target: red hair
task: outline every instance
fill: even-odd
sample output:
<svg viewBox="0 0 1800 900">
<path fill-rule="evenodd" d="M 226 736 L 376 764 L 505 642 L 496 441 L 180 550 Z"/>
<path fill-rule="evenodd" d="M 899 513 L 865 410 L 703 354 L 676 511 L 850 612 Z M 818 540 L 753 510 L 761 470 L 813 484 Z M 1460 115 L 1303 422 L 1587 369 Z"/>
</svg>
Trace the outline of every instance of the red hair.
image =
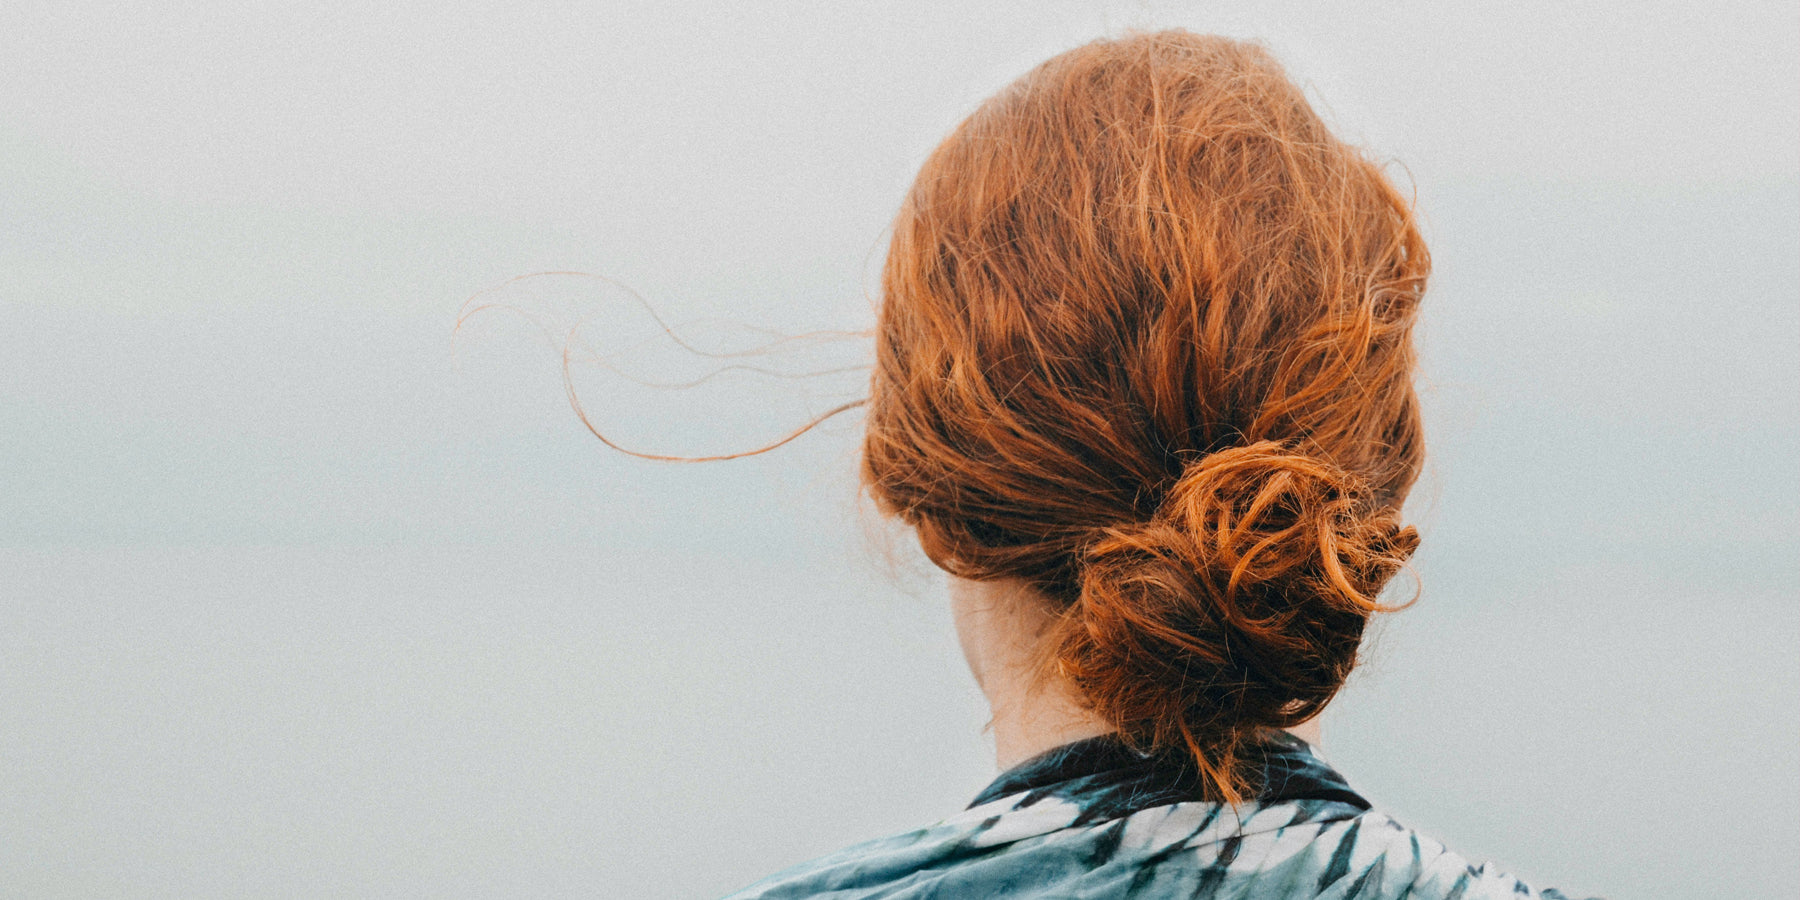
<svg viewBox="0 0 1800 900">
<path fill-rule="evenodd" d="M 1052 58 L 983 104 L 930 155 L 898 214 L 886 263 L 862 474 L 879 506 L 914 527 L 930 559 L 965 579 L 1021 579 L 1054 605 L 1060 618 L 1044 649 L 1049 666 L 1075 684 L 1093 710 L 1138 747 L 1190 753 L 1214 796 L 1235 801 L 1255 780 L 1245 753 L 1263 732 L 1313 717 L 1344 683 L 1380 589 L 1418 544 L 1397 511 L 1420 468 L 1423 450 L 1410 334 L 1430 264 L 1409 203 L 1363 153 L 1333 137 L 1271 56 L 1252 44 L 1170 30 L 1093 43 Z"/>
</svg>

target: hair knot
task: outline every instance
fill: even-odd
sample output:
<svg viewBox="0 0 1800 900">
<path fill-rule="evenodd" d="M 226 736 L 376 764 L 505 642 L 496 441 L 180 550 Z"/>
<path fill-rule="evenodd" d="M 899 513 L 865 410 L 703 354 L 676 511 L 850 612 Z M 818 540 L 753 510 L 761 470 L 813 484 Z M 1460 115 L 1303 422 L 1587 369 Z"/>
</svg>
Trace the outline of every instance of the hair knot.
<svg viewBox="0 0 1800 900">
<path fill-rule="evenodd" d="M 1395 511 L 1378 503 L 1361 480 L 1328 461 L 1288 450 L 1273 441 L 1214 452 L 1188 465 L 1150 521 L 1104 529 L 1082 554 L 1081 594 L 1061 627 L 1056 655 L 1100 715 L 1117 724 L 1126 736 L 1154 746 L 1213 747 L 1210 762 L 1229 774 L 1243 745 L 1263 729 L 1290 726 L 1316 715 L 1336 692 L 1353 666 L 1366 619 L 1380 607 L 1377 593 L 1418 544 L 1415 530 L 1401 527 Z"/>
</svg>

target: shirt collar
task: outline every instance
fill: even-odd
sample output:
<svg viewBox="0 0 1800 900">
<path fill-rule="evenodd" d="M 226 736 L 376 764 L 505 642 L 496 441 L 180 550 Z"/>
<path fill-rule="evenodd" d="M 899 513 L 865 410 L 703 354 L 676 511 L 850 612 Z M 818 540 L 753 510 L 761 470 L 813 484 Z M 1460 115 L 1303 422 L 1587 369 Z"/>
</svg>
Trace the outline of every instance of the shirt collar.
<svg viewBox="0 0 1800 900">
<path fill-rule="evenodd" d="M 1017 805 L 1024 808 L 1046 797 L 1057 797 L 1082 806 L 1082 819 L 1103 820 L 1170 803 L 1207 801 L 1197 767 L 1185 753 L 1143 753 L 1133 749 L 1116 735 L 1105 735 L 1060 746 L 1008 769 L 976 797 L 971 808 L 1005 797 L 1024 794 Z M 1296 801 L 1336 802 L 1367 811 L 1371 804 L 1349 787 L 1343 777 L 1317 757 L 1306 742 L 1286 732 L 1273 732 L 1250 751 L 1258 772 L 1252 799 L 1260 805 Z"/>
</svg>

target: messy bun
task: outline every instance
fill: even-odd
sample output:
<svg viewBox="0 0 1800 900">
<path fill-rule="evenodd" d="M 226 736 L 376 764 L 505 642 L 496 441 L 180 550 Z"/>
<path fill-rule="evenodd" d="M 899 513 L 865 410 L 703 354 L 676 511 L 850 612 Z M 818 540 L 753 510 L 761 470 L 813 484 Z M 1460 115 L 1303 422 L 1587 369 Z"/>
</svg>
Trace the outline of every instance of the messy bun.
<svg viewBox="0 0 1800 900">
<path fill-rule="evenodd" d="M 1417 543 L 1397 514 L 1423 459 L 1411 331 L 1430 265 L 1410 207 L 1375 164 L 1329 132 L 1271 56 L 1253 44 L 1171 30 L 1090 44 L 1051 59 L 979 107 L 929 157 L 898 214 L 885 267 L 862 477 L 880 507 L 914 527 L 926 555 L 954 576 L 1020 581 L 1046 599 L 1060 624 L 1041 649 L 1047 666 L 1071 680 L 1097 714 L 1142 748 L 1191 754 L 1214 796 L 1236 798 L 1254 777 L 1241 760 L 1260 730 L 1296 723 L 1318 711 L 1342 685 L 1381 587 Z"/>
<path fill-rule="evenodd" d="M 1061 619 L 1051 652 L 1062 674 L 1072 679 L 1100 715 L 1148 746 L 1186 746 L 1221 793 L 1233 799 L 1242 791 L 1242 749 L 1264 730 L 1295 725 L 1319 713 L 1353 668 L 1365 621 L 1378 608 L 1377 593 L 1418 544 L 1415 530 L 1401 526 L 1394 510 L 1379 503 L 1357 477 L 1330 463 L 1287 451 L 1272 441 L 1213 453 L 1189 465 L 1149 522 L 1103 528 L 1083 554 L 1080 596 Z"/>
</svg>

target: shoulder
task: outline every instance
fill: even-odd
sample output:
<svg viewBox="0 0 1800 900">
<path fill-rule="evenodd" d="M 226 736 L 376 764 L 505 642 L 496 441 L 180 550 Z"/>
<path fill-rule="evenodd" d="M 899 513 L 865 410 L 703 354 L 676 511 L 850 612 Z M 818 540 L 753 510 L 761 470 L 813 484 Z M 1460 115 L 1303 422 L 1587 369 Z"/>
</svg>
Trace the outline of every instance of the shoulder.
<svg viewBox="0 0 1800 900">
<path fill-rule="evenodd" d="M 1153 807 L 1103 821 L 1083 821 L 1082 807 L 1052 797 L 1021 804 L 1016 796 L 981 805 L 929 828 L 861 844 L 786 870 L 732 896 L 732 900 L 763 900 L 828 896 L 842 900 L 865 898 L 1104 896 L 1239 898 L 1250 900 L 1333 897 L 1483 900 L 1501 898 L 1567 900 L 1557 891 L 1540 891 L 1489 866 L 1474 866 L 1436 841 L 1412 831 L 1384 815 L 1336 803 L 1297 802 L 1233 808 L 1189 801 Z"/>
<path fill-rule="evenodd" d="M 1246 847 L 1239 870 L 1250 883 L 1292 885 L 1300 890 L 1270 893 L 1253 888 L 1242 896 L 1249 898 L 1327 897 L 1390 898 L 1414 900 L 1499 900 L 1504 897 L 1525 900 L 1570 900 L 1555 889 L 1539 889 L 1489 863 L 1476 864 L 1434 839 L 1413 830 L 1377 811 L 1366 811 L 1352 818 L 1326 823 L 1312 836 L 1289 834 L 1279 830 L 1264 836 L 1247 836 L 1246 841 L 1261 847 Z M 1291 877 L 1283 877 L 1284 870 L 1291 870 Z"/>
</svg>

